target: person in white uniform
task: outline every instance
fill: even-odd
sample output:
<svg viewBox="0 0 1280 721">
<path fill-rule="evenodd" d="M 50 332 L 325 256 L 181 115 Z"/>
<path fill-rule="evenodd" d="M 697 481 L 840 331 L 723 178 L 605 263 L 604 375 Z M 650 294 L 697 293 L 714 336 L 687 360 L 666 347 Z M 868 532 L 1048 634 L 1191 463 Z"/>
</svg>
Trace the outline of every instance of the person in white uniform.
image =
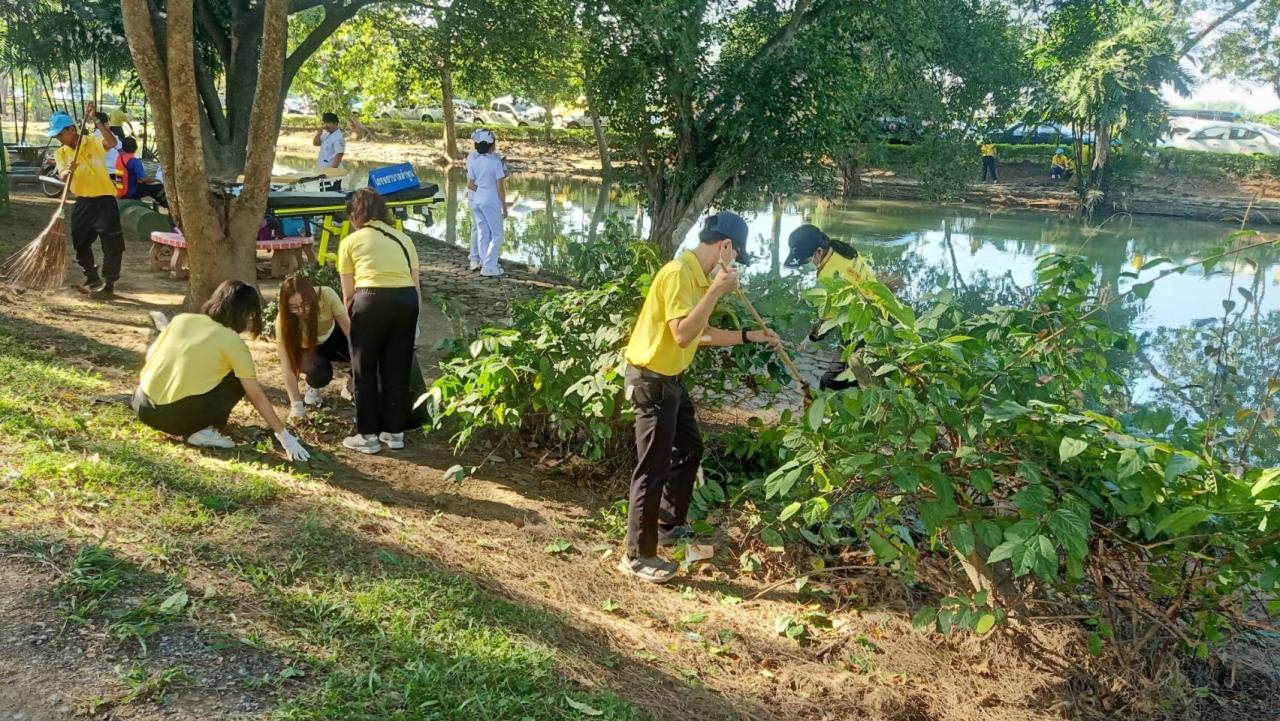
<svg viewBox="0 0 1280 721">
<path fill-rule="evenodd" d="M 477 129 L 472 136 L 475 146 L 476 155 L 468 161 L 468 187 L 475 192 L 471 200 L 474 226 L 479 230 L 474 242 L 481 266 L 481 275 L 487 277 L 497 277 L 503 274 L 499 261 L 503 237 L 504 218 L 508 215 L 503 180 L 506 175 L 504 163 L 493 148 L 497 140 L 491 130 Z"/>
<path fill-rule="evenodd" d="M 468 180 L 466 192 L 466 200 L 473 219 L 470 230 L 469 270 L 473 272 L 481 270 L 483 266 L 479 242 L 479 224 L 474 222 L 475 211 L 473 202 L 475 193 L 474 184 L 470 179 L 470 169 L 471 161 L 479 155 L 474 149 L 467 155 L 465 164 Z"/>
<path fill-rule="evenodd" d="M 322 117 L 322 128 L 318 130 L 313 139 L 313 145 L 319 148 L 317 159 L 317 167 L 321 169 L 328 168 L 341 168 L 343 158 L 345 154 L 345 138 L 343 132 L 339 126 L 339 120 L 337 114 L 330 112 L 325 112 Z"/>
</svg>

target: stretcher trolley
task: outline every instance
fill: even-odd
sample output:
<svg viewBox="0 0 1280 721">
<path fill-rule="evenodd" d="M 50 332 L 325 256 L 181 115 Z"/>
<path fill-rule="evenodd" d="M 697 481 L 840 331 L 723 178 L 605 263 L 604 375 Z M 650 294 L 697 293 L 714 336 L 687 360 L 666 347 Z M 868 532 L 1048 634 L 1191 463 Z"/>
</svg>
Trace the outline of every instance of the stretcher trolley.
<svg viewBox="0 0 1280 721">
<path fill-rule="evenodd" d="M 268 197 L 267 222 L 277 237 L 318 236 L 317 261 L 322 264 L 336 259 L 336 246 L 350 233 L 350 225 L 346 215 L 347 192 L 307 192 L 285 191 L 270 193 Z M 414 219 L 429 227 L 433 222 L 431 206 L 439 202 L 437 184 L 424 184 L 417 187 L 388 193 L 384 196 L 397 228 L 403 228 L 405 220 Z"/>
</svg>

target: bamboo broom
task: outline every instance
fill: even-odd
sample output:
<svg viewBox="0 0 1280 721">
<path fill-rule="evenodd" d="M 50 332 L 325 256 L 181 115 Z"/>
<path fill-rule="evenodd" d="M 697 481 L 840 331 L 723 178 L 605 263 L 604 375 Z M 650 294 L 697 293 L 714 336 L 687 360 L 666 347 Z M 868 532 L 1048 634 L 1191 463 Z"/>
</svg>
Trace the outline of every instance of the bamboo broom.
<svg viewBox="0 0 1280 721">
<path fill-rule="evenodd" d="M 7 281 L 31 290 L 48 291 L 61 287 L 66 279 L 67 247 L 69 239 L 68 224 L 65 208 L 72 181 L 69 176 L 61 194 L 58 207 L 45 229 L 29 243 L 5 260 L 0 268 L 0 273 Z M 82 122 L 78 133 L 71 168 L 76 164 L 87 125 Z"/>
<path fill-rule="evenodd" d="M 782 362 L 789 375 L 801 391 L 804 407 L 807 408 L 812 402 L 812 391 L 810 386 L 804 379 L 786 351 L 781 346 L 771 346 Z M 739 285 L 736 289 L 737 294 L 760 329 L 765 331 L 769 330 L 765 322 L 753 305 L 743 289 Z M 728 269 L 722 261 L 719 268 L 723 271 Z"/>
</svg>

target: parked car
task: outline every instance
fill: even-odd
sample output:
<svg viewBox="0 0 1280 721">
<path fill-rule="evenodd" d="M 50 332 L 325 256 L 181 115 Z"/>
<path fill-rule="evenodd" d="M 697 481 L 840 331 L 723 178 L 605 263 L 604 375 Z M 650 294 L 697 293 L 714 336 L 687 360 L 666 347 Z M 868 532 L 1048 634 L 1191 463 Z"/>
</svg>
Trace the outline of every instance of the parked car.
<svg viewBox="0 0 1280 721">
<path fill-rule="evenodd" d="M 383 119 L 420 120 L 426 120 L 428 114 L 429 106 L 423 106 L 415 104 L 403 106 L 395 104 L 382 106 L 377 113 L 377 117 Z"/>
<path fill-rule="evenodd" d="M 491 111 L 510 113 L 517 119 L 519 125 L 542 124 L 545 120 L 547 110 L 527 100 L 510 96 L 502 96 L 494 100 L 489 107 Z"/>
<path fill-rule="evenodd" d="M 1161 141 L 1160 145 L 1188 150 L 1242 154 L 1267 155 L 1280 155 L 1280 133 L 1266 126 L 1244 122 L 1232 123 L 1205 121 L 1186 118 L 1178 118 L 1171 122 L 1170 134 Z"/>
<path fill-rule="evenodd" d="M 1008 143 L 1051 144 L 1069 144 L 1075 142 L 1076 137 L 1070 128 L 1058 123 L 1045 122 L 1036 124 L 1018 123 L 1005 130 L 1001 135 L 1001 141 Z M 1086 144 L 1091 144 L 1093 140 L 1092 133 L 1081 133 L 1081 141 Z"/>
<path fill-rule="evenodd" d="M 288 114 L 306 114 L 310 111 L 309 103 L 304 99 L 295 95 L 291 95 L 286 97 L 284 104 L 284 112 Z"/>
<path fill-rule="evenodd" d="M 444 119 L 444 111 L 441 105 L 433 102 L 423 109 L 421 120 L 425 122 L 442 123 Z M 454 117 L 455 123 L 468 123 L 472 122 L 472 113 L 461 105 L 458 101 L 454 101 Z"/>
<path fill-rule="evenodd" d="M 592 128 L 594 124 L 590 115 L 584 110 L 571 110 L 555 118 L 554 122 L 555 126 L 569 129 Z M 599 116 L 601 127 L 608 128 L 608 118 L 604 116 Z"/>
<path fill-rule="evenodd" d="M 1173 119 L 1184 118 L 1224 122 L 1239 122 L 1243 120 L 1243 114 L 1239 112 L 1220 110 L 1196 109 L 1173 109 L 1169 111 L 1169 116 Z"/>
<path fill-rule="evenodd" d="M 476 122 L 482 125 L 493 127 L 513 127 L 527 125 L 529 123 L 521 121 L 511 110 L 494 109 L 478 111 L 475 116 Z"/>
</svg>

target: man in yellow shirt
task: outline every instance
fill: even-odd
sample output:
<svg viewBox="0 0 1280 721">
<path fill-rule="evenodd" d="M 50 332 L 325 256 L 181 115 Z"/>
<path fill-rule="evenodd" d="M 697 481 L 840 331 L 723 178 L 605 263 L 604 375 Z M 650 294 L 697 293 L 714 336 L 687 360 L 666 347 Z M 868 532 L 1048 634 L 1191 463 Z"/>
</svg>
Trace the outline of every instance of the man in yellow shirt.
<svg viewBox="0 0 1280 721">
<path fill-rule="evenodd" d="M 982 180 L 986 181 L 989 172 L 992 183 L 998 181 L 996 166 L 996 161 L 997 149 L 995 144 L 987 140 L 980 147 L 980 152 L 982 160 Z"/>
<path fill-rule="evenodd" d="M 1074 170 L 1074 161 L 1065 154 L 1065 148 L 1059 146 L 1051 160 L 1051 179 L 1070 179 Z"/>
<path fill-rule="evenodd" d="M 71 237 L 77 260 L 85 275 L 85 282 L 80 288 L 94 299 L 109 299 L 114 297 L 114 284 L 119 278 L 124 244 L 116 196 L 117 190 L 106 163 L 107 151 L 115 147 L 117 138 L 102 121 L 95 122 L 102 139 L 87 134 L 81 136 L 74 120 L 66 112 L 57 112 L 51 117 L 48 135 L 62 143 L 55 153 L 56 168 L 61 180 L 70 183 L 70 191 L 76 195 L 70 218 Z M 98 271 L 92 247 L 94 240 L 100 238 L 103 256 L 102 275 Z M 96 110 L 92 103 L 85 108 L 87 118 L 97 119 Z"/>
<path fill-rule="evenodd" d="M 635 408 L 638 461 L 631 480 L 626 547 L 618 569 L 644 581 L 662 583 L 674 578 L 676 565 L 657 558 L 658 545 L 672 545 L 693 534 L 686 522 L 687 512 L 702 453 L 702 443 L 693 405 L 681 379 L 700 345 L 734 345 L 750 342 L 779 344 L 777 335 L 768 330 L 723 330 L 709 327 L 708 321 L 718 299 L 737 288 L 738 275 L 730 266 L 740 258 L 746 260 L 747 225 L 741 217 L 728 211 L 708 216 L 700 233 L 700 245 L 666 264 L 655 276 L 626 348 L 625 392 Z M 724 265 L 713 281 L 708 278 L 713 268 Z"/>
</svg>

